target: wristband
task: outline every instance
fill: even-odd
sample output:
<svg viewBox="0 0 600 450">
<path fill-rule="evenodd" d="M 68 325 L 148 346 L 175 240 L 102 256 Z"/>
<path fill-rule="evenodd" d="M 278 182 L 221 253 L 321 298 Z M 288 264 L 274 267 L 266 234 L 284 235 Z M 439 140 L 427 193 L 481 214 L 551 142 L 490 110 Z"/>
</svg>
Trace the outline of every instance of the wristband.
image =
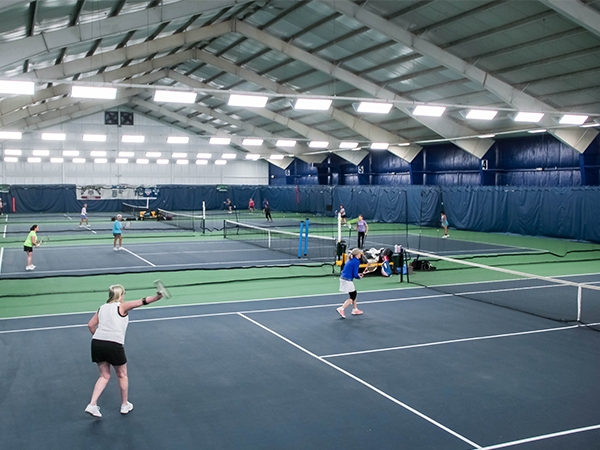
<svg viewBox="0 0 600 450">
<path fill-rule="evenodd" d="M 142 301 L 143 305 L 147 305 L 148 303 L 146 300 L 146 298 L 143 298 Z"/>
</svg>

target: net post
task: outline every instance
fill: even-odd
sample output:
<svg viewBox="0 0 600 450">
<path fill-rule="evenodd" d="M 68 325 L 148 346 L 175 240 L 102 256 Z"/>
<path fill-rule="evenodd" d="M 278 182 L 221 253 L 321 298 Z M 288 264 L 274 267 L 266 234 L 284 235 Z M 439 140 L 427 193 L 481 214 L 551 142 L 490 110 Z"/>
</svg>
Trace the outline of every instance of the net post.
<svg viewBox="0 0 600 450">
<path fill-rule="evenodd" d="M 303 241 L 303 234 L 305 229 L 305 225 L 304 221 L 301 221 L 300 224 L 299 234 L 298 241 L 298 247 L 297 258 L 301 258 L 302 253 Z"/>
<path fill-rule="evenodd" d="M 577 322 L 581 322 L 582 304 L 582 286 L 580 283 L 577 288 L 578 289 L 577 296 Z"/>
<path fill-rule="evenodd" d="M 403 281 L 404 260 L 404 252 L 403 248 L 400 248 L 400 256 L 399 261 L 400 259 L 399 270 L 399 278 L 401 284 Z"/>
<path fill-rule="evenodd" d="M 342 224 L 341 215 L 338 211 L 337 216 L 337 242 L 340 242 L 342 239 Z"/>
<path fill-rule="evenodd" d="M 205 201 L 202 201 L 202 217 L 205 221 L 206 217 L 206 208 Z"/>
<path fill-rule="evenodd" d="M 304 256 L 307 256 L 308 252 L 308 244 L 309 228 L 309 224 L 310 222 L 308 218 L 306 218 L 305 222 L 305 226 L 304 235 L 305 233 L 304 240 Z"/>
</svg>

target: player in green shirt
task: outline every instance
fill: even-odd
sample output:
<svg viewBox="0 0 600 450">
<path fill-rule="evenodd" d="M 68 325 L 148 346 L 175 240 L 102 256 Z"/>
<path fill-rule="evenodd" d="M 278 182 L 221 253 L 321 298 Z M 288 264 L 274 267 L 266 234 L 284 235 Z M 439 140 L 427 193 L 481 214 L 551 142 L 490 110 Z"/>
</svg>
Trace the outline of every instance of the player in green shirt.
<svg viewBox="0 0 600 450">
<path fill-rule="evenodd" d="M 24 250 L 27 254 L 27 263 L 26 270 L 34 270 L 35 266 L 32 263 L 33 247 L 38 245 L 37 234 L 38 229 L 38 225 L 32 225 L 29 233 L 24 243 Z"/>
</svg>

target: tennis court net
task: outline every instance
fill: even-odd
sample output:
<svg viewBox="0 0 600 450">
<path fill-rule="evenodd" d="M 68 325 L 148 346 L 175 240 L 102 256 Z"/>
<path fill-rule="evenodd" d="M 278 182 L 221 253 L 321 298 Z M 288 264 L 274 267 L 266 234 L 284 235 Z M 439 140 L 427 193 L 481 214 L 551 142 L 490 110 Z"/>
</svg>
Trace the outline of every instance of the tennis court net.
<svg viewBox="0 0 600 450">
<path fill-rule="evenodd" d="M 161 223 L 181 229 L 204 233 L 205 231 L 205 219 L 201 216 L 190 214 L 174 212 L 158 208 L 158 210 Z"/>
<path fill-rule="evenodd" d="M 273 228 L 269 228 L 227 220 L 225 220 L 223 226 L 224 238 L 237 241 L 259 247 L 272 250 L 297 257 L 319 262 L 334 262 L 336 255 L 336 239 L 331 237 L 317 236 L 308 234 L 306 238 L 303 234 L 301 242 L 301 232 L 296 233 L 289 231 L 280 230 Z"/>
<path fill-rule="evenodd" d="M 587 275 L 583 276 L 558 278 L 521 272 L 504 267 L 496 267 L 415 250 L 407 250 L 412 258 L 427 262 L 424 267 L 432 266 L 437 269 L 413 273 L 410 277 L 410 281 L 445 294 L 496 305 L 560 322 L 579 323 L 600 330 L 600 284 L 600 276 Z M 454 271 L 440 277 L 445 269 Z"/>
<path fill-rule="evenodd" d="M 127 216 L 133 217 L 137 220 L 143 217 L 145 212 L 150 209 L 144 206 L 135 205 L 124 202 L 122 202 L 122 213 Z"/>
</svg>

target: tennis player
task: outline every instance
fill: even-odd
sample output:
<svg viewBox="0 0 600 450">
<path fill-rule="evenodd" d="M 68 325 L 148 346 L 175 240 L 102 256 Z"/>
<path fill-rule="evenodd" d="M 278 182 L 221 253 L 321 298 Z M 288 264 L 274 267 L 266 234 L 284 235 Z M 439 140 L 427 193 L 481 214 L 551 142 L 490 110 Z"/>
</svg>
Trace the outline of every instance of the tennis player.
<svg viewBox="0 0 600 450">
<path fill-rule="evenodd" d="M 271 211 L 269 203 L 267 199 L 264 199 L 263 204 L 263 208 L 265 215 L 267 221 L 273 221 L 271 214 Z"/>
<path fill-rule="evenodd" d="M 364 246 L 365 237 L 368 233 L 368 225 L 366 221 L 364 219 L 362 215 L 358 215 L 358 220 L 356 224 L 356 228 L 357 232 L 358 240 L 357 244 L 358 248 L 363 248 Z"/>
<path fill-rule="evenodd" d="M 87 215 L 87 204 L 84 204 L 81 210 L 80 217 L 80 222 L 79 227 L 83 227 L 83 223 L 85 220 L 86 226 L 89 226 L 89 223 Z"/>
<path fill-rule="evenodd" d="M 121 250 L 122 248 L 122 223 L 121 225 L 122 215 L 118 214 L 113 224 L 113 231 L 112 229 L 114 239 L 113 242 L 113 247 L 114 251 Z"/>
<path fill-rule="evenodd" d="M 339 215 L 344 225 L 348 225 L 350 228 L 350 226 L 347 222 L 346 215 L 346 211 L 343 205 L 340 205 Z"/>
<path fill-rule="evenodd" d="M 254 199 L 250 198 L 248 206 L 249 210 L 250 213 L 254 213 L 255 205 Z"/>
<path fill-rule="evenodd" d="M 351 253 L 351 257 L 345 264 L 340 277 L 340 286 L 339 291 L 348 293 L 349 297 L 337 311 L 341 317 L 345 319 L 345 308 L 352 304 L 352 315 L 362 315 L 364 311 L 357 309 L 357 292 L 353 280 L 362 278 L 363 274 L 358 272 L 363 252 L 360 248 L 354 248 Z"/>
<path fill-rule="evenodd" d="M 100 307 L 88 323 L 88 328 L 92 334 L 91 353 L 92 361 L 97 363 L 100 375 L 94 387 L 90 402 L 84 411 L 96 417 L 102 417 L 97 401 L 110 380 L 110 368 L 112 365 L 118 378 L 122 401 L 120 409 L 121 414 L 128 414 L 133 408 L 133 404 L 128 401 L 128 389 L 127 360 L 124 348 L 124 342 L 129 319 L 128 312 L 133 309 L 162 299 L 162 294 L 158 292 L 155 296 L 147 297 L 137 300 L 124 302 L 125 290 L 122 285 L 114 285 L 109 287 L 109 297 L 106 303 Z"/>
<path fill-rule="evenodd" d="M 27 261 L 26 270 L 34 270 L 36 266 L 32 264 L 33 247 L 38 245 L 37 237 L 38 225 L 33 224 L 30 228 L 30 231 L 24 243 L 24 250 L 27 254 Z"/>
<path fill-rule="evenodd" d="M 0 216 L 2 215 L 3 205 L 2 199 L 0 197 Z"/>
<path fill-rule="evenodd" d="M 444 211 L 441 211 L 441 219 L 440 217 L 441 224 L 444 230 L 444 235 L 441 237 L 445 238 L 448 238 L 449 236 L 448 228 L 449 224 L 447 218 L 447 217 Z"/>
</svg>

